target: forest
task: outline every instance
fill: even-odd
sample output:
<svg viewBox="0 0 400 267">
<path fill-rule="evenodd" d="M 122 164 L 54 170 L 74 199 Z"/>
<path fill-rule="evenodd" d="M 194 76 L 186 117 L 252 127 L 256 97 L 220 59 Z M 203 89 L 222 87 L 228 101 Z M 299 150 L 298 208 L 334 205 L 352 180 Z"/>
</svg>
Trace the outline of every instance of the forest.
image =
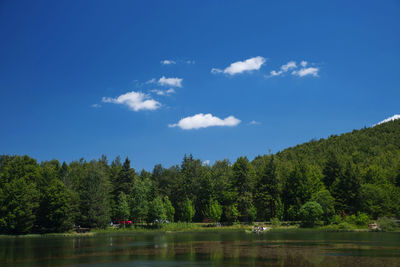
<svg viewBox="0 0 400 267">
<path fill-rule="evenodd" d="M 385 216 L 398 217 L 400 213 L 400 119 L 372 127 L 353 131 L 339 136 L 333 135 L 326 139 L 315 140 L 272 154 L 260 155 L 250 161 L 246 156 L 239 157 L 233 164 L 227 160 L 216 161 L 211 167 L 190 155 L 185 155 L 180 164 L 166 168 L 157 164 L 152 171 L 136 170 L 131 167 L 131 160 L 118 157 L 110 161 L 104 156 L 97 160 L 86 161 L 82 159 L 68 163 L 55 160 L 40 162 L 26 155 L 0 155 L 0 234 L 15 234 L 67 232 L 75 226 L 94 228 L 105 228 L 112 222 L 116 223 L 120 220 L 132 220 L 135 224 L 171 222 L 201 222 L 205 220 L 226 223 L 280 220 L 294 221 L 307 219 L 307 210 L 314 209 L 320 210 L 322 220 L 327 224 L 339 217 L 363 214 L 375 219 Z"/>
</svg>

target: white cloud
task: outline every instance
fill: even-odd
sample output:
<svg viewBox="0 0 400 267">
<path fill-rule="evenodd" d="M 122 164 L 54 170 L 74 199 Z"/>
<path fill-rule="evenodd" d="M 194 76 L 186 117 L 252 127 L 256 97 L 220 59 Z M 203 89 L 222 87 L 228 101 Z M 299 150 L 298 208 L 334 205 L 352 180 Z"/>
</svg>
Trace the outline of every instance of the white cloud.
<svg viewBox="0 0 400 267">
<path fill-rule="evenodd" d="M 281 66 L 281 70 L 285 72 L 286 72 L 291 69 L 297 68 L 296 62 L 295 61 L 291 61 L 286 64 Z"/>
<path fill-rule="evenodd" d="M 156 79 L 154 78 L 153 78 L 149 80 L 145 83 L 148 84 L 156 83 Z"/>
<path fill-rule="evenodd" d="M 92 104 L 91 107 L 95 108 L 99 108 L 102 106 L 99 104 Z"/>
<path fill-rule="evenodd" d="M 122 104 L 128 106 L 131 110 L 135 111 L 144 110 L 154 110 L 158 109 L 161 105 L 162 104 L 153 99 L 148 95 L 141 92 L 138 92 L 132 91 L 121 95 L 116 98 L 104 97 L 102 98 L 102 102 L 107 103 Z"/>
<path fill-rule="evenodd" d="M 304 61 L 301 61 L 300 65 L 303 67 L 306 67 L 308 63 L 309 62 L 302 60 Z"/>
<path fill-rule="evenodd" d="M 210 160 L 206 160 L 202 162 L 203 167 L 204 166 L 208 166 L 210 164 Z"/>
<path fill-rule="evenodd" d="M 175 90 L 172 88 L 169 89 L 164 91 L 165 90 L 161 90 L 155 89 L 149 91 L 151 92 L 161 96 L 169 95 L 175 93 Z"/>
<path fill-rule="evenodd" d="M 400 114 L 397 114 L 384 120 L 372 126 L 375 126 L 388 122 L 400 119 Z"/>
<path fill-rule="evenodd" d="M 302 77 L 310 75 L 316 77 L 318 77 L 319 68 L 311 67 L 307 67 L 309 68 L 303 68 L 297 71 L 293 71 L 292 74 L 297 76 Z"/>
<path fill-rule="evenodd" d="M 284 73 L 288 72 L 289 70 L 297 68 L 296 62 L 294 61 L 289 61 L 288 63 L 281 66 L 279 71 L 272 70 L 270 73 L 270 77 L 273 76 L 279 76 L 283 74 Z"/>
<path fill-rule="evenodd" d="M 212 115 L 213 114 L 206 114 L 200 113 L 193 116 L 190 116 L 182 119 L 177 123 L 168 125 L 170 126 L 168 127 L 178 127 L 182 129 L 187 130 L 205 128 L 213 126 L 230 126 L 230 127 L 238 125 L 241 121 L 233 116 L 226 117 L 225 119 L 221 119 Z"/>
<path fill-rule="evenodd" d="M 182 87 L 182 83 L 183 79 L 181 78 L 167 78 L 164 76 L 163 76 L 158 80 L 158 84 L 162 86 Z"/>
<path fill-rule="evenodd" d="M 244 61 L 238 61 L 233 63 L 229 66 L 223 70 L 216 68 L 212 68 L 210 72 L 214 74 L 219 73 L 223 73 L 231 75 L 233 75 L 241 73 L 248 71 L 259 70 L 261 67 L 266 61 L 267 60 L 263 57 L 259 56 L 251 58 L 250 58 Z"/>
<path fill-rule="evenodd" d="M 163 60 L 162 59 L 161 64 L 166 65 L 176 64 L 176 61 L 172 60 Z"/>
<path fill-rule="evenodd" d="M 193 60 L 187 60 L 186 63 L 189 64 L 195 64 L 195 61 Z"/>
<path fill-rule="evenodd" d="M 261 123 L 257 121 L 253 120 L 249 122 L 249 125 L 260 125 Z"/>
</svg>

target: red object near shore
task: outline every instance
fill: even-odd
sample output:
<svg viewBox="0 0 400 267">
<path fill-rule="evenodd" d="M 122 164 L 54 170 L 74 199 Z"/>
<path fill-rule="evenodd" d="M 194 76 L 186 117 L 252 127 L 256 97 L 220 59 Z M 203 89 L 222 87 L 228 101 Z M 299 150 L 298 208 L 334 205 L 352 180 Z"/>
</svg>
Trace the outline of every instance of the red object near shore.
<svg viewBox="0 0 400 267">
<path fill-rule="evenodd" d="M 131 225 L 132 223 L 132 221 L 128 220 L 124 221 L 118 221 L 118 224 L 126 224 Z"/>
</svg>

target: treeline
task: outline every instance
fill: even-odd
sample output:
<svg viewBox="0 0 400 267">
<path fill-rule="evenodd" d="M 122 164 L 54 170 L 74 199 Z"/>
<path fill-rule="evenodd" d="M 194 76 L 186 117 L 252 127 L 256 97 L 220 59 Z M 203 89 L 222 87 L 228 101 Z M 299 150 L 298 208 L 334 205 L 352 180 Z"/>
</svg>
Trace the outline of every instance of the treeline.
<svg viewBox="0 0 400 267">
<path fill-rule="evenodd" d="M 201 160 L 185 155 L 181 164 L 167 168 L 157 164 L 151 172 L 134 170 L 128 158 L 122 160 L 118 157 L 109 163 L 106 157 L 88 162 L 83 159 L 66 164 L 53 160 L 40 163 L 27 156 L 0 156 L 0 232 L 7 234 L 20 234 L 36 232 L 64 232 L 75 226 L 104 228 L 111 222 L 130 219 L 135 223 L 161 223 L 165 221 L 199 221 L 207 220 L 231 223 L 238 221 L 244 222 L 276 220 L 303 220 L 306 209 L 323 208 L 323 221 L 330 222 L 336 215 L 345 216 L 363 212 L 374 218 L 385 216 L 399 216 L 400 210 L 400 121 L 394 121 L 374 127 L 311 142 L 287 149 L 274 155 L 257 156 L 252 162 L 245 157 L 240 157 L 232 164 L 227 160 L 217 161 L 211 166 L 203 165 Z"/>
</svg>

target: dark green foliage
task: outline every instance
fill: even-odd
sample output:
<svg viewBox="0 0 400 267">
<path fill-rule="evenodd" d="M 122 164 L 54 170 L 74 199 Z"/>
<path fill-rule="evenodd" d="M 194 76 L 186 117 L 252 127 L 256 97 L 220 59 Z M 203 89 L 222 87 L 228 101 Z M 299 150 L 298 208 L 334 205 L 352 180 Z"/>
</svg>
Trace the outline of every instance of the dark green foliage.
<svg viewBox="0 0 400 267">
<path fill-rule="evenodd" d="M 335 206 L 336 211 L 342 211 L 346 213 L 355 213 L 359 206 L 360 202 L 359 194 L 360 194 L 361 183 L 359 175 L 352 163 L 348 162 L 342 175 L 336 179 L 332 186 L 332 194 L 336 201 Z"/>
<path fill-rule="evenodd" d="M 78 225 L 85 227 L 95 227 L 104 228 L 110 221 L 110 195 L 109 193 L 111 188 L 104 169 L 101 163 L 92 160 L 91 162 L 83 164 L 82 168 L 84 173 L 78 187 L 79 201 L 79 213 L 80 215 L 77 220 Z"/>
<path fill-rule="evenodd" d="M 275 218 L 282 220 L 298 220 L 300 213 L 307 225 L 313 223 L 304 217 L 316 215 L 309 212 L 314 201 L 321 206 L 324 221 L 337 222 L 337 227 L 344 229 L 355 226 L 359 220 L 363 224 L 370 218 L 399 216 L 400 210 L 400 119 L 373 127 L 354 131 L 350 133 L 310 142 L 286 149 L 273 155 L 260 155 L 251 162 L 245 157 L 239 157 L 232 167 L 228 160 L 217 161 L 211 166 L 203 166 L 200 159 L 185 155 L 182 164 L 166 168 L 156 164 L 152 173 L 143 170 L 138 176 L 127 158 L 122 164 L 119 156 L 109 164 L 105 155 L 96 161 L 87 162 L 83 159 L 69 163 L 52 160 L 39 164 L 29 156 L 0 156 L 0 233 L 19 234 L 38 232 L 56 232 L 67 231 L 73 224 L 85 227 L 105 227 L 109 222 L 131 216 L 135 223 L 162 219 L 199 222 L 208 217 L 216 221 L 231 223 L 238 221 L 249 222 L 256 220 L 266 221 Z"/>
<path fill-rule="evenodd" d="M 323 210 L 320 204 L 314 201 L 310 201 L 306 203 L 300 208 L 299 215 L 303 226 L 310 227 L 314 226 L 317 221 L 321 220 L 323 214 Z"/>
<path fill-rule="evenodd" d="M 331 195 L 329 191 L 325 189 L 318 192 L 312 196 L 311 201 L 314 201 L 320 204 L 323 210 L 324 214 L 323 213 L 323 218 L 325 222 L 329 222 L 331 219 L 334 214 L 335 216 L 335 207 L 334 209 L 335 200 Z"/>
<path fill-rule="evenodd" d="M 181 217 L 183 221 L 188 222 L 192 222 L 192 220 L 195 214 L 195 210 L 193 206 L 192 202 L 190 199 L 186 198 L 183 203 L 182 208 L 182 213 Z"/>
<path fill-rule="evenodd" d="M 129 219 L 130 211 L 130 210 L 128 202 L 127 197 L 124 192 L 120 192 L 118 199 L 117 206 L 116 218 L 119 220 L 127 220 L 128 217 Z"/>
<path fill-rule="evenodd" d="M 40 203 L 40 207 L 38 213 L 38 223 L 41 227 L 43 232 L 64 232 L 72 229 L 74 221 L 74 212 L 75 212 L 72 192 L 67 188 L 61 180 L 57 179 L 52 179 L 43 189 L 41 196 Z"/>
<path fill-rule="evenodd" d="M 235 163 L 234 163 L 232 168 L 233 174 L 232 181 L 233 179 L 233 185 L 236 190 L 237 194 L 237 207 L 242 221 L 251 221 L 251 217 L 250 210 L 253 206 L 253 193 L 252 195 L 254 185 L 255 177 L 255 173 L 253 168 L 246 157 L 239 157 Z"/>
<path fill-rule="evenodd" d="M 210 199 L 206 212 L 206 216 L 214 222 L 219 222 L 221 218 L 222 212 L 222 207 L 218 202 L 217 200 L 211 199 Z"/>
<path fill-rule="evenodd" d="M 165 196 L 163 200 L 164 201 L 164 205 L 166 214 L 166 217 L 169 222 L 173 222 L 174 221 L 175 209 L 172 204 L 168 197 L 169 196 Z"/>
<path fill-rule="evenodd" d="M 388 232 L 397 230 L 399 227 L 397 223 L 394 219 L 386 217 L 380 217 L 377 222 L 378 226 L 382 231 L 386 231 Z"/>
<path fill-rule="evenodd" d="M 148 223 L 152 223 L 157 222 L 155 223 L 160 223 L 166 220 L 167 218 L 166 212 L 163 201 L 162 200 L 160 197 L 156 197 L 153 201 L 150 202 L 147 220 Z"/>
<path fill-rule="evenodd" d="M 260 178 L 255 188 L 255 204 L 258 212 L 258 216 L 259 220 L 263 221 L 267 221 L 272 218 L 277 217 L 277 210 L 280 203 L 279 181 L 276 172 L 276 166 L 274 160 L 274 156 L 272 155 L 269 160 L 263 162 L 259 167 L 260 171 L 259 172 Z"/>
</svg>

